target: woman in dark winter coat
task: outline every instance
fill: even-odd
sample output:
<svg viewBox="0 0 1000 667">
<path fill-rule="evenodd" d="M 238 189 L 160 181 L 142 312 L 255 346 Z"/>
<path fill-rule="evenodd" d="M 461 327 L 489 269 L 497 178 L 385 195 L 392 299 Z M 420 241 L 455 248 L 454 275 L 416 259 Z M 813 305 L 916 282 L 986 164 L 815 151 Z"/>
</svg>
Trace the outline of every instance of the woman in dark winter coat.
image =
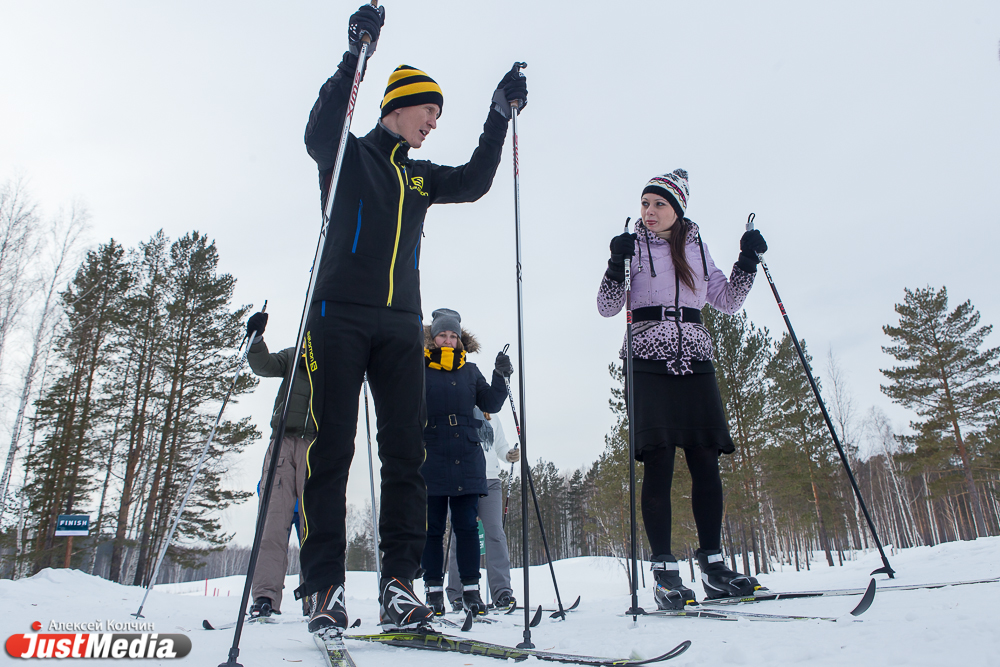
<svg viewBox="0 0 1000 667">
<path fill-rule="evenodd" d="M 641 195 L 641 219 L 635 223 L 635 233 L 624 233 L 611 240 L 611 257 L 598 294 L 598 311 L 607 318 L 620 312 L 625 302 L 624 261 L 630 261 L 633 346 L 632 408 L 636 459 L 645 465 L 641 499 L 643 521 L 653 554 L 654 594 L 659 609 L 680 609 L 696 599 L 693 592 L 683 585 L 676 559 L 670 552 L 671 516 L 670 495 L 676 448 L 682 448 L 692 477 L 692 506 L 701 545 L 697 555 L 707 598 L 746 596 L 761 587 L 756 580 L 727 569 L 721 553 L 723 494 L 718 457 L 734 451 L 712 363 L 713 349 L 709 333 L 701 323 L 701 309 L 706 303 L 729 315 L 740 309 L 752 285 L 758 261 L 757 254 L 768 248 L 758 230 L 745 233 L 740 242 L 741 252 L 728 280 L 713 260 L 696 224 L 684 217 L 689 192 L 687 172 L 681 169 L 650 179 Z"/>
<path fill-rule="evenodd" d="M 487 613 L 479 591 L 479 551 L 477 515 L 479 497 L 488 494 L 486 466 L 479 433 L 481 421 L 473 416 L 474 406 L 491 413 L 501 409 L 507 397 L 505 378 L 513 372 L 510 360 L 504 353 L 498 354 L 491 384 L 487 382 L 475 364 L 466 361 L 466 355 L 479 349 L 478 343 L 472 335 L 462 329 L 460 314 L 448 308 L 433 311 L 431 325 L 425 328 L 425 343 L 427 422 L 424 432 L 426 455 L 421 471 L 427 487 L 427 539 L 422 559 L 428 606 L 438 615 L 444 614 L 444 563 L 443 540 L 449 505 L 457 544 L 457 555 L 465 608 L 478 615 Z"/>
</svg>

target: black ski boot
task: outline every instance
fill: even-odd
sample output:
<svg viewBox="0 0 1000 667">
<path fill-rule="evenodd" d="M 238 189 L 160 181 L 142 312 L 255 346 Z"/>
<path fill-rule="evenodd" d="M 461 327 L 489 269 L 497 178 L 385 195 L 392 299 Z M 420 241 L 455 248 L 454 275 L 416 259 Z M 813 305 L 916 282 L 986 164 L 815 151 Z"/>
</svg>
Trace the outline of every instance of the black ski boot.
<svg viewBox="0 0 1000 667">
<path fill-rule="evenodd" d="M 348 618 L 344 598 L 344 585 L 328 587 L 310 596 L 311 612 L 308 628 L 309 632 L 316 634 L 322 638 L 333 637 L 339 637 L 348 626 Z"/>
<path fill-rule="evenodd" d="M 434 616 L 441 616 L 445 615 L 444 592 L 443 581 L 431 581 L 427 580 L 425 584 L 427 606 L 432 610 Z"/>
<path fill-rule="evenodd" d="M 251 619 L 265 619 L 275 615 L 280 615 L 280 611 L 273 609 L 273 603 L 271 599 L 267 597 L 259 597 L 255 599 L 248 612 Z"/>
<path fill-rule="evenodd" d="M 464 605 L 461 597 L 455 599 L 450 601 L 451 607 L 453 613 L 457 613 L 464 612 Z"/>
<path fill-rule="evenodd" d="M 516 601 L 511 592 L 509 591 L 503 591 L 497 595 L 494 601 L 493 606 L 494 609 L 505 611 L 516 605 Z"/>
<path fill-rule="evenodd" d="M 765 590 L 754 577 L 743 575 L 728 568 L 720 550 L 708 550 L 700 549 L 695 553 L 702 573 L 702 581 L 707 599 L 712 599 L 753 596 L 756 590 Z"/>
<path fill-rule="evenodd" d="M 430 630 L 429 620 L 434 616 L 434 612 L 429 608 L 421 603 L 412 590 L 412 583 L 408 580 L 394 578 L 383 578 L 380 583 L 380 624 L 384 631 L 397 631 Z"/>
<path fill-rule="evenodd" d="M 474 580 L 469 583 L 463 583 L 463 591 L 462 600 L 464 608 L 467 612 L 471 612 L 475 616 L 486 615 L 487 611 L 486 605 L 482 599 L 480 593 L 478 580 Z"/>
<path fill-rule="evenodd" d="M 654 598 L 659 610 L 683 610 L 686 604 L 697 604 L 694 592 L 685 586 L 679 572 L 679 566 L 674 556 L 668 555 L 657 556 L 652 559 L 651 568 L 654 578 Z"/>
</svg>

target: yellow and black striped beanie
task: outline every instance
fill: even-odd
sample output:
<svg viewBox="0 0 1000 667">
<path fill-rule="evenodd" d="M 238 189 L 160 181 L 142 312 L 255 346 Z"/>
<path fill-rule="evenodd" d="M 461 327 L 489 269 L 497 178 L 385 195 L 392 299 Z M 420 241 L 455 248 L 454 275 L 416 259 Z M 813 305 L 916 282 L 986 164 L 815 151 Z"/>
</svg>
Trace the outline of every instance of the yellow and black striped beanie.
<svg viewBox="0 0 1000 667">
<path fill-rule="evenodd" d="M 443 94 L 439 85 L 424 72 L 407 65 L 401 65 L 390 75 L 381 105 L 381 117 L 383 118 L 395 109 L 430 103 L 436 104 L 443 109 Z"/>
</svg>

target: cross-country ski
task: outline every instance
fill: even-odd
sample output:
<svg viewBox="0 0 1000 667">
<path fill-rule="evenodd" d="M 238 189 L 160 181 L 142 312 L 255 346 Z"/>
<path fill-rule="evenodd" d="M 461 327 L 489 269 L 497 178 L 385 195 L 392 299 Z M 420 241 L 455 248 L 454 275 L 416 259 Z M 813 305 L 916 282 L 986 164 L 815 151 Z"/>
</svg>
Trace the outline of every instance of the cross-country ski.
<svg viewBox="0 0 1000 667">
<path fill-rule="evenodd" d="M 316 644 L 326 659 L 326 663 L 327 667 L 358 667 L 351 657 L 348 649 L 345 643 L 341 637 L 322 637 L 318 634 L 313 635 Z"/>
<path fill-rule="evenodd" d="M 489 657 L 503 660 L 510 659 L 520 661 L 532 657 L 547 661 L 580 665 L 636 667 L 670 660 L 684 653 L 690 646 L 691 642 L 685 641 L 663 654 L 651 658 L 635 660 L 627 658 L 606 658 L 553 652 L 527 648 L 516 648 L 460 637 L 456 637 L 435 633 L 386 633 L 375 635 L 345 635 L 346 639 L 376 643 L 393 646 L 444 652 L 452 652 Z"/>
</svg>

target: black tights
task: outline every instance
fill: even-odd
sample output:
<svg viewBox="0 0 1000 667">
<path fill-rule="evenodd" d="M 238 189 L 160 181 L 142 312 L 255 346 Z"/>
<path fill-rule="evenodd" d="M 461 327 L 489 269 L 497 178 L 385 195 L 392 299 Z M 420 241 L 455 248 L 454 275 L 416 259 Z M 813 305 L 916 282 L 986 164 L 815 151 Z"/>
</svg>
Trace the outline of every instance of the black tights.
<svg viewBox="0 0 1000 667">
<path fill-rule="evenodd" d="M 642 453 L 645 468 L 641 493 L 641 510 L 648 540 L 654 556 L 671 555 L 671 489 L 676 448 L 672 445 L 653 449 L 646 448 Z M 692 507 L 701 549 L 714 550 L 721 548 L 721 526 L 723 514 L 723 491 L 719 468 L 717 451 L 704 448 L 684 449 L 687 465 L 692 477 Z"/>
</svg>

